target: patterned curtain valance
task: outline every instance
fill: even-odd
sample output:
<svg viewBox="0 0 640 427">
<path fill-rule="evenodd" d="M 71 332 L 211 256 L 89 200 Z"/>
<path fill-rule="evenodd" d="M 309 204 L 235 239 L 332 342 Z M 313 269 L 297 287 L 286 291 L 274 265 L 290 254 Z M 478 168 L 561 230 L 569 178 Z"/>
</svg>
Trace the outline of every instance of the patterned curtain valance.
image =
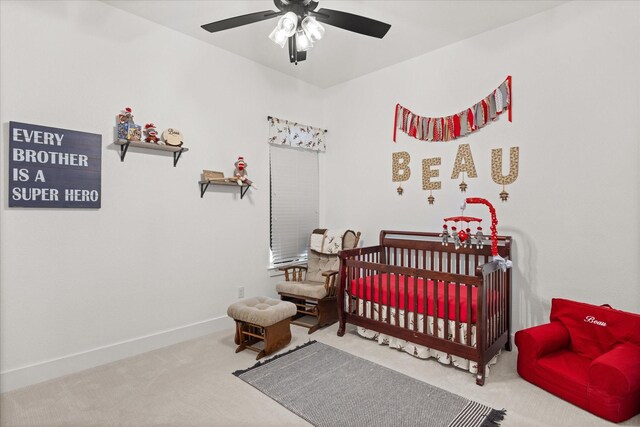
<svg viewBox="0 0 640 427">
<path fill-rule="evenodd" d="M 308 149 L 316 151 L 326 151 L 325 135 L 327 131 L 322 129 L 273 117 L 268 117 L 269 125 L 269 134 L 268 143 L 276 145 L 284 145 L 299 148 Z"/>
</svg>

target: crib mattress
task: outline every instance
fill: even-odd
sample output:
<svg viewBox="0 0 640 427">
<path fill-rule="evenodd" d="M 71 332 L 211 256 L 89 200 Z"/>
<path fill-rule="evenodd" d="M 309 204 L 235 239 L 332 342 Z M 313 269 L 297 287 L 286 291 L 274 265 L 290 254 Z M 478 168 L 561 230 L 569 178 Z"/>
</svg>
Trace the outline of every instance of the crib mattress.
<svg viewBox="0 0 640 427">
<path fill-rule="evenodd" d="M 406 309 L 410 312 L 414 312 L 415 292 L 417 288 L 417 313 L 425 315 L 424 279 L 401 275 L 382 273 L 351 280 L 351 295 L 367 301 L 372 301 L 377 304 L 405 310 L 405 292 L 407 296 Z M 447 283 L 438 280 L 437 285 L 429 278 L 427 284 L 427 316 L 434 316 L 434 295 L 437 288 L 437 318 L 443 318 L 445 306 L 445 286 L 448 287 L 447 299 L 448 311 L 448 320 L 456 320 L 456 287 L 459 287 L 459 302 L 460 322 L 467 322 L 468 304 L 468 288 L 465 284 Z M 471 321 L 475 324 L 477 317 L 477 299 L 478 287 L 471 285 Z M 386 294 L 389 287 L 389 296 Z M 398 295 L 396 299 L 396 288 Z"/>
</svg>

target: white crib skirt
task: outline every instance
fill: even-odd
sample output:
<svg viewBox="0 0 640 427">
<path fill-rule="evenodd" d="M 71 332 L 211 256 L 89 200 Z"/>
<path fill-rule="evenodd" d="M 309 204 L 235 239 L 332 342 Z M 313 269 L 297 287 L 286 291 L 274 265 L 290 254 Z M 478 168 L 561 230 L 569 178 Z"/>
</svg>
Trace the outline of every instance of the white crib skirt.
<svg viewBox="0 0 640 427">
<path fill-rule="evenodd" d="M 404 351 L 420 359 L 434 358 L 443 364 L 450 365 L 466 370 L 473 374 L 477 374 L 478 366 L 476 362 L 405 340 L 381 333 L 377 331 L 361 327 L 357 327 L 358 334 L 363 337 L 375 340 L 382 345 L 387 345 L 391 348 Z M 378 312 L 378 304 L 373 304 L 372 318 L 387 323 L 387 307 L 382 305 L 382 316 Z M 358 306 L 358 315 L 368 317 L 371 303 L 360 300 Z M 460 343 L 466 344 L 467 332 L 467 323 L 459 323 Z M 437 318 L 437 336 L 444 339 L 444 319 Z M 455 324 L 454 320 L 449 320 L 448 340 L 455 341 Z M 423 332 L 424 314 L 417 313 L 417 331 Z M 433 316 L 427 315 L 427 332 L 432 335 L 436 335 L 433 330 Z M 490 366 L 497 362 L 499 353 L 488 362 L 485 371 L 485 377 L 489 376 Z M 414 325 L 414 312 L 408 312 L 408 328 L 413 331 Z M 471 345 L 476 347 L 476 327 L 471 325 Z M 398 324 L 404 326 L 405 310 L 398 310 Z M 396 308 L 390 307 L 390 324 L 395 325 Z"/>
</svg>

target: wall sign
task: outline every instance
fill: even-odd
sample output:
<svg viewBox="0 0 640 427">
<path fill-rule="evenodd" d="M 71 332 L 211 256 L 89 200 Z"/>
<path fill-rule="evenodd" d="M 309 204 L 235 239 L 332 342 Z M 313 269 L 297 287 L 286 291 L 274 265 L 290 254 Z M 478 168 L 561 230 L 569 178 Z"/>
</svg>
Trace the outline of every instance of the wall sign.
<svg viewBox="0 0 640 427">
<path fill-rule="evenodd" d="M 101 159 L 102 135 L 16 122 L 10 122 L 9 133 L 9 207 L 66 208 L 101 208 Z"/>
</svg>

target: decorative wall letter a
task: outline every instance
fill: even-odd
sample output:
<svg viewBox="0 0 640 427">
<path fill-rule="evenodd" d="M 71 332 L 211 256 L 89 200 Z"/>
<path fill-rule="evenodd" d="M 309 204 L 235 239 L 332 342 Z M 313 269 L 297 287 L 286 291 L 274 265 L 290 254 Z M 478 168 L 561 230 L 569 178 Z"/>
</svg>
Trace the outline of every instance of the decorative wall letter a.
<svg viewBox="0 0 640 427">
<path fill-rule="evenodd" d="M 466 192 L 467 186 L 464 180 L 464 174 L 466 173 L 469 178 L 477 178 L 477 174 L 473 160 L 469 144 L 461 144 L 458 149 L 451 178 L 456 180 L 462 172 L 462 181 L 459 186 L 462 192 Z"/>
</svg>

